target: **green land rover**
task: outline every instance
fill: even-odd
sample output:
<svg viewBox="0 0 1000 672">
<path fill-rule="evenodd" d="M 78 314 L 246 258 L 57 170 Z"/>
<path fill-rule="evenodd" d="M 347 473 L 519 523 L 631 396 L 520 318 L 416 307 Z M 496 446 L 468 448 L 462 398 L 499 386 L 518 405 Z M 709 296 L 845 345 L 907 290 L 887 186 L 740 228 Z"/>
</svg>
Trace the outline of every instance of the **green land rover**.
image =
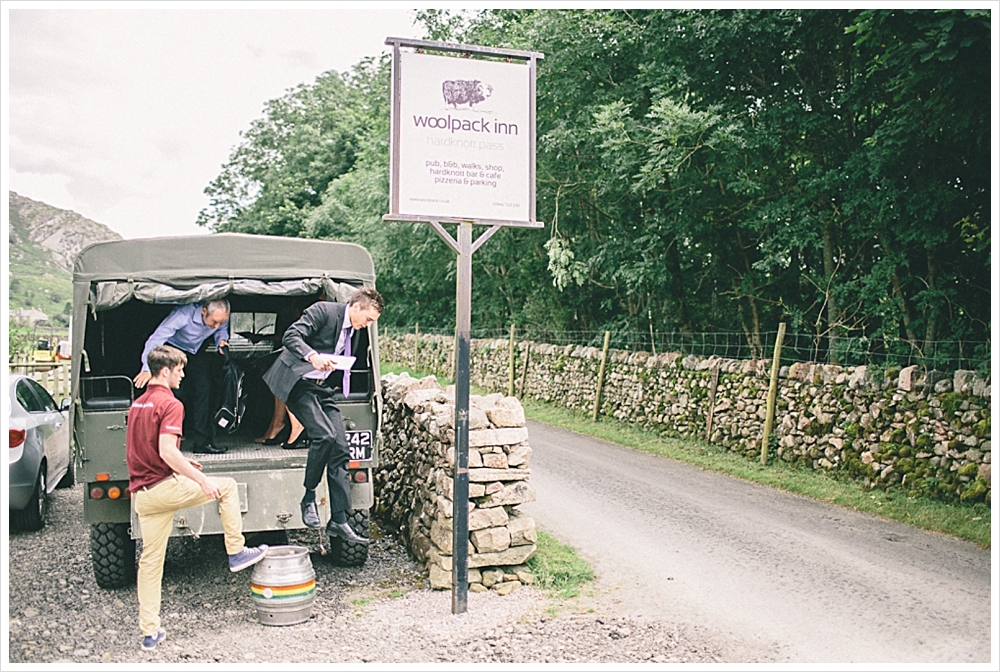
<svg viewBox="0 0 1000 672">
<path fill-rule="evenodd" d="M 375 285 L 373 259 L 363 247 L 348 243 L 228 233 L 202 236 L 158 238 L 97 243 L 84 249 L 76 259 L 74 271 L 71 428 L 78 478 L 84 485 L 84 517 L 89 526 L 92 561 L 97 584 L 108 589 L 134 582 L 136 540 L 142 537 L 129 500 L 125 442 L 127 414 L 132 401 L 141 391 L 134 388 L 131 379 L 139 372 L 145 340 L 175 305 L 226 297 L 230 303 L 230 356 L 242 370 L 245 411 L 235 432 L 217 430 L 215 445 L 228 449 L 224 453 L 196 455 L 206 473 L 232 477 L 238 482 L 244 532 L 284 531 L 304 528 L 299 511 L 308 448 L 290 449 L 253 442 L 263 434 L 272 414 L 274 399 L 261 377 L 280 345 L 275 325 L 318 300 L 346 301 L 358 287 Z M 351 393 L 339 403 L 351 448 L 350 472 L 353 509 L 349 522 L 362 537 L 369 534 L 370 510 L 374 502 L 371 472 L 378 460 L 380 404 L 377 329 L 375 323 L 361 334 L 351 375 Z M 216 507 L 205 506 L 179 511 L 174 519 L 173 536 L 222 535 L 221 521 Z M 364 564 L 368 547 L 333 538 L 330 549 L 333 561 L 348 565 Z M 322 520 L 330 518 L 325 479 L 316 491 Z M 182 452 L 192 449 L 182 441 Z"/>
</svg>

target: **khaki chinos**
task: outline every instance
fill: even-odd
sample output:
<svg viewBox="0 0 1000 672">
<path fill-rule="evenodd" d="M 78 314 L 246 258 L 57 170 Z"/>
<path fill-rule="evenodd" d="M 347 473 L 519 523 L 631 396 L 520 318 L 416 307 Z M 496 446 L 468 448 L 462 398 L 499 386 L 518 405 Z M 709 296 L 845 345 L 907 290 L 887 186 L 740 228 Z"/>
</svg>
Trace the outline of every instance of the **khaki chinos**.
<svg viewBox="0 0 1000 672">
<path fill-rule="evenodd" d="M 143 544 L 139 563 L 137 583 L 140 628 L 144 636 L 156 634 L 160 627 L 161 585 L 166 548 L 173 525 L 174 514 L 179 510 L 204 505 L 214 501 L 207 497 L 196 482 L 180 474 L 174 474 L 158 483 L 136 491 L 132 497 L 140 525 Z M 236 481 L 228 477 L 211 478 L 220 489 L 222 494 L 218 500 L 219 510 L 223 528 L 226 552 L 230 555 L 241 552 L 246 542 L 242 533 L 242 520 Z"/>
</svg>

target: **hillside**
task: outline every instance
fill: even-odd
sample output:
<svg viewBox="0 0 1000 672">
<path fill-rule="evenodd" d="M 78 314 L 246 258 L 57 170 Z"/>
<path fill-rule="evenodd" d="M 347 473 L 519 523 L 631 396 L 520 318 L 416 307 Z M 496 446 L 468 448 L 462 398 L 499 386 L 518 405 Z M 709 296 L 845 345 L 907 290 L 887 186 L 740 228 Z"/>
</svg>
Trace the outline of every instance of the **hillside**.
<svg viewBox="0 0 1000 672">
<path fill-rule="evenodd" d="M 80 250 L 93 243 L 110 240 L 122 240 L 121 236 L 105 226 L 71 211 L 61 209 L 9 192 L 9 290 L 10 310 L 33 309 L 46 313 L 56 328 L 68 326 L 72 297 L 71 284 L 73 260 Z"/>
</svg>

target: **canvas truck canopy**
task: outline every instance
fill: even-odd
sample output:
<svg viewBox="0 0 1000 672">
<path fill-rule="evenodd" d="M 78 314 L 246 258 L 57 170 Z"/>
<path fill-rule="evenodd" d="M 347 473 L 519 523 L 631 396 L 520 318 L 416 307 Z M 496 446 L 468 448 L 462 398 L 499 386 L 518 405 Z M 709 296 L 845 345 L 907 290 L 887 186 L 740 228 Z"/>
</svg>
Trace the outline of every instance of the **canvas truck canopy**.
<svg viewBox="0 0 1000 672">
<path fill-rule="evenodd" d="M 375 286 L 375 272 L 370 254 L 361 246 L 351 243 L 233 233 L 198 236 L 152 238 L 97 243 L 81 251 L 74 263 L 73 336 L 73 357 L 78 360 L 85 345 L 84 334 L 88 318 L 135 300 L 147 304 L 182 304 L 225 297 L 254 296 L 284 297 L 323 294 L 331 300 L 346 301 L 358 286 Z M 74 387 L 80 370 L 74 366 Z"/>
</svg>

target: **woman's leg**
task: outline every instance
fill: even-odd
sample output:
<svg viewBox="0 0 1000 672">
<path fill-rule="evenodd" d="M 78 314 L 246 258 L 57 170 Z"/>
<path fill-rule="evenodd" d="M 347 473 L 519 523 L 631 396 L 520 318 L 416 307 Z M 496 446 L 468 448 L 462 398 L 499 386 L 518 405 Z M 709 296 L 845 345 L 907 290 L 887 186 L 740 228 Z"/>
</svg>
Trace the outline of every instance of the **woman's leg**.
<svg viewBox="0 0 1000 672">
<path fill-rule="evenodd" d="M 299 421 L 291 411 L 286 409 L 287 414 L 291 425 L 291 430 L 289 436 L 288 442 L 293 443 L 297 439 L 304 428 L 303 424 Z"/>
<path fill-rule="evenodd" d="M 284 402 L 276 397 L 274 399 L 274 408 L 270 424 L 262 437 L 255 439 L 255 443 L 263 443 L 267 440 L 274 439 L 280 431 L 284 428 L 286 415 L 288 415 L 287 408 Z M 292 428 L 294 434 L 295 425 L 294 421 Z"/>
</svg>

